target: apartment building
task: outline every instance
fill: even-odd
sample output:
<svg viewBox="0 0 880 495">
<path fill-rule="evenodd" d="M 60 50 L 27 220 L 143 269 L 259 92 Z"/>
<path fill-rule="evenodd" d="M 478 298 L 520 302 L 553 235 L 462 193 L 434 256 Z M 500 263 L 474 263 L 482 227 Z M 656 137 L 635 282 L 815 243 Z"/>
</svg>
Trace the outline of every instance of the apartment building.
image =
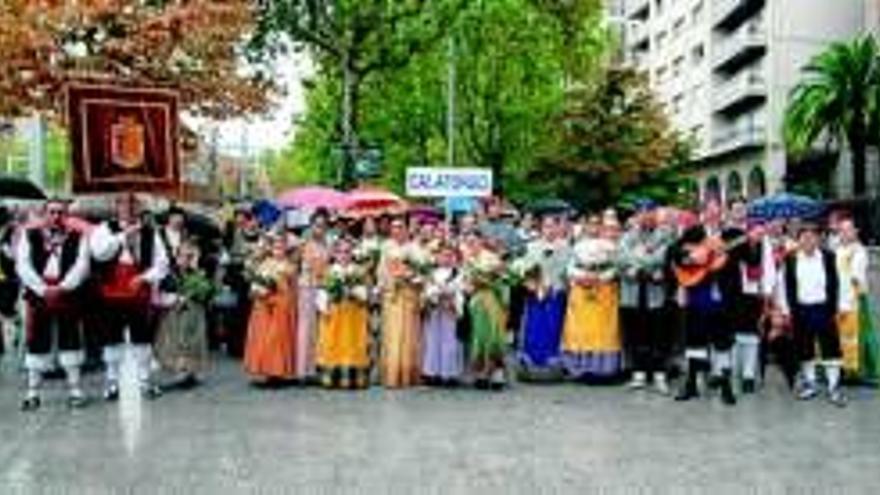
<svg viewBox="0 0 880 495">
<path fill-rule="evenodd" d="M 813 56 L 833 41 L 847 39 L 869 27 L 880 25 L 880 0 L 625 0 L 624 11 L 625 25 L 623 43 L 626 62 L 648 73 L 650 81 L 674 126 L 697 141 L 695 176 L 702 198 L 715 197 L 724 200 L 736 196 L 753 197 L 783 188 L 788 158 L 782 139 L 782 118 L 790 91 L 800 78 L 800 69 Z"/>
</svg>

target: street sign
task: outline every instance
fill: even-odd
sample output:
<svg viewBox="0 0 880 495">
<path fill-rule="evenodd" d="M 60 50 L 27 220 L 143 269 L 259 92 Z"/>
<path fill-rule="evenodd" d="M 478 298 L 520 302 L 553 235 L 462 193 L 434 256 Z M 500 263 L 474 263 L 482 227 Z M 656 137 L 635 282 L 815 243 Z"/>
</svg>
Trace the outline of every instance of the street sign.
<svg viewBox="0 0 880 495">
<path fill-rule="evenodd" d="M 406 195 L 412 197 L 486 197 L 492 194 L 493 175 L 491 169 L 473 168 L 414 167 L 408 167 L 406 173 Z"/>
</svg>

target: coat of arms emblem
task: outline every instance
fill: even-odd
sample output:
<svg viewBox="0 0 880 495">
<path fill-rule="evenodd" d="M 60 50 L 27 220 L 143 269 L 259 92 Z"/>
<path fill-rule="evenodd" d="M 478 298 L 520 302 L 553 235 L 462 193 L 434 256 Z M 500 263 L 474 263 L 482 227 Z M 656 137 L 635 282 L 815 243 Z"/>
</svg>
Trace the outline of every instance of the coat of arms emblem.
<svg viewBox="0 0 880 495">
<path fill-rule="evenodd" d="M 117 121 L 111 128 L 111 159 L 112 163 L 126 170 L 134 170 L 142 167 L 145 162 L 145 131 L 143 125 L 135 118 L 129 115 L 119 116 Z"/>
</svg>

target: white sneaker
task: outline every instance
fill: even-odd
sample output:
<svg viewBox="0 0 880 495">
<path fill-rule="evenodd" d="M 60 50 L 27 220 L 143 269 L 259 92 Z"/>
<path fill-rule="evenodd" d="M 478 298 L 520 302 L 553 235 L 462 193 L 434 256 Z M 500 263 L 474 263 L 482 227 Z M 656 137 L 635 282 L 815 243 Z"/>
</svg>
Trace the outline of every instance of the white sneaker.
<svg viewBox="0 0 880 495">
<path fill-rule="evenodd" d="M 647 384 L 646 373 L 637 371 L 633 373 L 633 375 L 628 385 L 629 388 L 635 390 L 644 388 Z"/>
<path fill-rule="evenodd" d="M 653 377 L 655 391 L 661 395 L 666 396 L 670 394 L 670 391 L 666 377 L 665 373 L 656 373 Z"/>
</svg>

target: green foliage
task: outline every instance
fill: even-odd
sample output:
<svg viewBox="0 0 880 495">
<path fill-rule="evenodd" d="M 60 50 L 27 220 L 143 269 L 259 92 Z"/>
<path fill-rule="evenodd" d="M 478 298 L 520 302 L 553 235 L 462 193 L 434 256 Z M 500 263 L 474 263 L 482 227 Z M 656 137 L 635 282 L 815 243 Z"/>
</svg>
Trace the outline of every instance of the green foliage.
<svg viewBox="0 0 880 495">
<path fill-rule="evenodd" d="M 877 141 L 880 128 L 880 52 L 876 39 L 869 34 L 847 42 L 833 43 L 824 51 L 813 58 L 803 69 L 804 79 L 793 89 L 784 120 L 784 136 L 789 149 L 796 154 L 807 152 L 822 136 L 827 140 L 825 145 L 839 148 L 845 144 L 852 151 L 853 171 L 853 193 L 857 195 L 865 192 L 866 184 L 865 163 L 868 143 Z"/>
<path fill-rule="evenodd" d="M 66 190 L 69 182 L 71 170 L 68 138 L 64 129 L 55 125 L 50 125 L 47 130 L 45 149 L 46 164 L 45 189 L 49 192 L 57 192 Z M 29 146 L 27 137 L 20 135 L 15 135 L 0 137 L 0 172 L 18 176 L 27 176 L 29 163 Z"/>
<path fill-rule="evenodd" d="M 601 3 L 596 0 L 560 3 L 535 0 L 468 1 L 447 30 L 448 38 L 412 56 L 405 65 L 390 65 L 362 80 L 357 105 L 358 138 L 364 146 L 375 146 L 383 151 L 383 183 L 400 191 L 405 168 L 414 165 L 438 165 L 447 163 L 447 98 L 451 39 L 456 81 L 455 165 L 493 167 L 506 195 L 522 200 L 543 194 L 543 185 L 530 181 L 530 173 L 538 164 L 540 154 L 559 139 L 559 128 L 552 124 L 564 107 L 567 86 L 574 81 L 589 81 L 601 74 L 608 37 L 601 20 Z M 342 99 L 343 75 L 337 66 L 326 61 L 308 93 L 308 109 L 283 166 L 297 177 L 316 177 L 325 182 L 334 182 L 341 158 L 334 145 L 342 140 Z M 421 35 L 411 34 L 412 39 L 435 36 L 433 31 Z"/>
<path fill-rule="evenodd" d="M 684 168 L 690 159 L 690 146 L 683 142 L 672 129 L 649 87 L 645 76 L 630 69 L 611 68 L 605 71 L 603 79 L 590 86 L 582 85 L 570 91 L 566 112 L 557 121 L 562 130 L 562 139 L 542 160 L 543 166 L 533 172 L 532 178 L 557 191 L 557 195 L 583 208 L 595 209 L 629 199 L 639 194 L 670 202 L 680 189 Z"/>
</svg>

